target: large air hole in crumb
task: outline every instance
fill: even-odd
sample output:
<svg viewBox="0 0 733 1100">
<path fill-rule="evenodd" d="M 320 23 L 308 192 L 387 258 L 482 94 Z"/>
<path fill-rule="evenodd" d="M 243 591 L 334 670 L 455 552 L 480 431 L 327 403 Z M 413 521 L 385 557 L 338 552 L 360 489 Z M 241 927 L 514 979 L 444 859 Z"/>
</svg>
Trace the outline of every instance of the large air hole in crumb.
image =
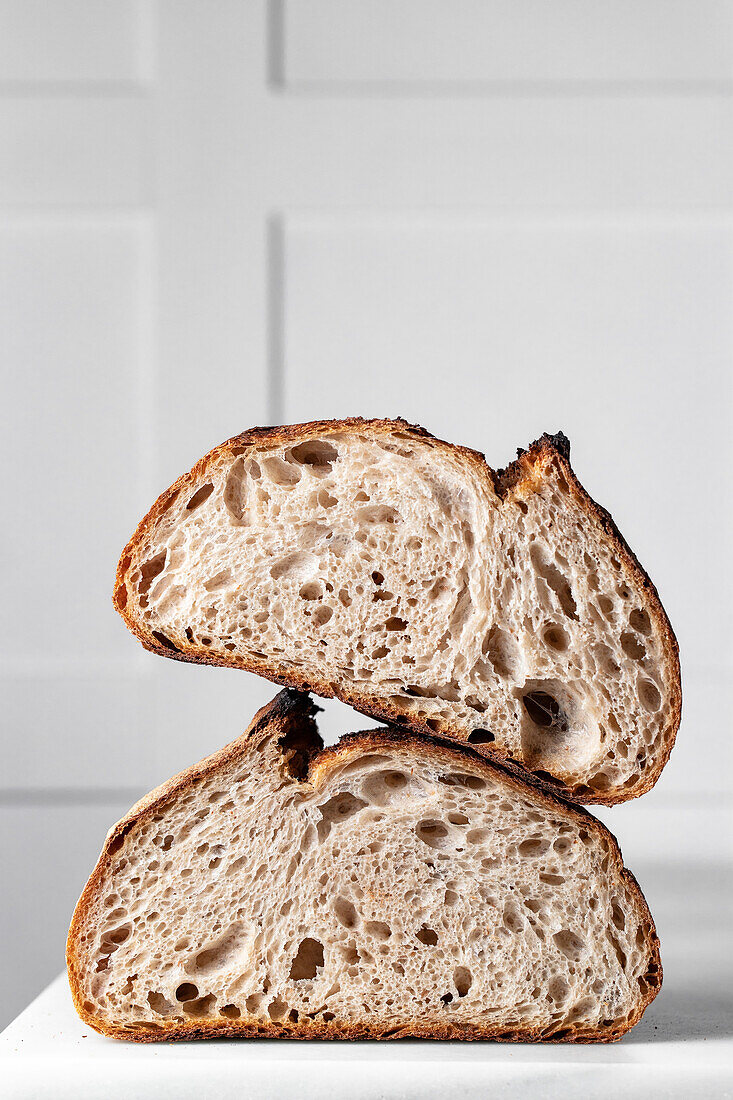
<svg viewBox="0 0 733 1100">
<path fill-rule="evenodd" d="M 370 775 L 366 778 L 362 786 L 362 792 L 368 800 L 378 806 L 386 805 L 400 798 L 408 784 L 408 778 L 404 773 L 397 770 L 381 770 Z"/>
<path fill-rule="evenodd" d="M 660 709 L 661 703 L 661 695 L 655 684 L 649 680 L 642 679 L 639 683 L 638 691 L 640 700 L 644 708 L 650 713 L 655 713 Z"/>
<path fill-rule="evenodd" d="M 545 884 L 552 885 L 560 885 L 564 884 L 566 880 L 563 876 L 549 872 L 540 872 L 539 876 L 539 880 Z"/>
<path fill-rule="evenodd" d="M 143 564 L 140 569 L 140 579 L 137 586 L 140 604 L 143 608 L 147 607 L 148 602 L 147 595 L 155 578 L 159 576 L 162 572 L 165 566 L 167 555 L 167 550 L 164 550 Z"/>
<path fill-rule="evenodd" d="M 646 648 L 633 633 L 623 632 L 620 637 L 620 642 L 623 652 L 630 658 L 636 661 L 641 661 L 646 655 Z"/>
<path fill-rule="evenodd" d="M 495 741 L 495 736 L 491 731 L 484 729 L 474 729 L 468 736 L 467 740 L 469 744 L 487 744 Z"/>
<path fill-rule="evenodd" d="M 340 773 L 342 777 L 356 773 L 367 771 L 374 767 L 388 762 L 390 758 L 383 755 L 371 754 L 359 757 L 343 768 Z"/>
<path fill-rule="evenodd" d="M 213 994 L 209 994 L 197 999 L 187 1000 L 184 1002 L 183 1009 L 187 1015 L 201 1018 L 211 1016 L 216 1005 L 216 998 Z"/>
<path fill-rule="evenodd" d="M 161 992 L 152 991 L 147 994 L 147 999 L 150 1006 L 156 1013 L 163 1016 L 167 1015 L 173 1011 L 173 1006 L 165 997 Z"/>
<path fill-rule="evenodd" d="M 438 943 L 438 936 L 435 930 L 431 929 L 427 925 L 423 925 L 416 934 L 416 937 L 419 941 L 428 946 L 436 946 Z"/>
<path fill-rule="evenodd" d="M 244 930 L 241 924 L 235 923 L 214 942 L 197 954 L 193 962 L 194 967 L 198 972 L 209 973 L 224 968 L 242 946 Z"/>
<path fill-rule="evenodd" d="M 585 945 L 584 940 L 574 932 L 566 929 L 556 933 L 553 937 L 554 942 L 561 952 L 570 960 L 576 962 L 581 959 Z"/>
<path fill-rule="evenodd" d="M 324 604 L 316 608 L 313 614 L 313 621 L 318 626 L 322 626 L 329 622 L 333 615 L 333 609 L 329 606 Z"/>
<path fill-rule="evenodd" d="M 441 821 L 429 819 L 419 822 L 416 828 L 416 833 L 419 839 L 429 847 L 439 849 L 445 847 L 448 834 L 448 828 Z"/>
<path fill-rule="evenodd" d="M 537 857 L 545 853 L 549 847 L 549 840 L 541 837 L 529 837 L 520 843 L 518 847 L 519 854 L 524 858 L 532 858 Z"/>
<path fill-rule="evenodd" d="M 286 488 L 291 488 L 301 480 L 301 471 L 298 466 L 289 462 L 281 456 L 274 455 L 262 459 L 261 465 L 264 473 L 273 484 Z"/>
<path fill-rule="evenodd" d="M 232 1004 L 225 1005 L 219 1010 L 221 1015 L 229 1019 L 237 1019 L 241 1017 L 241 1011 L 236 1005 Z"/>
<path fill-rule="evenodd" d="M 569 643 L 569 638 L 565 630 L 557 624 L 553 624 L 545 628 L 542 635 L 543 640 L 546 645 L 557 652 L 563 652 L 568 649 Z"/>
<path fill-rule="evenodd" d="M 277 560 L 270 568 L 270 576 L 275 580 L 286 578 L 305 580 L 318 569 L 318 560 L 315 555 L 304 551 L 294 551 Z"/>
<path fill-rule="evenodd" d="M 196 509 L 207 500 L 212 493 L 214 486 L 210 482 L 200 487 L 192 496 L 186 505 L 186 510 L 190 512 Z"/>
<path fill-rule="evenodd" d="M 324 952 L 323 945 L 320 941 L 306 936 L 299 945 L 297 953 L 292 962 L 289 977 L 296 981 L 315 978 L 318 970 L 324 966 Z"/>
<path fill-rule="evenodd" d="M 552 1000 L 556 1002 L 562 1002 L 567 998 L 570 992 L 570 987 L 568 982 L 564 976 L 558 975 L 554 975 L 550 980 L 548 984 L 548 993 Z"/>
<path fill-rule="evenodd" d="M 568 728 L 568 719 L 555 698 L 547 692 L 541 691 L 531 691 L 524 696 L 522 700 L 523 705 L 528 715 L 535 725 L 546 728 L 553 728 L 564 733 Z"/>
<path fill-rule="evenodd" d="M 510 932 L 514 934 L 519 934 L 523 932 L 525 928 L 525 921 L 520 912 L 517 904 L 512 898 L 505 903 L 503 910 L 503 926 Z"/>
<path fill-rule="evenodd" d="M 458 786 L 476 790 L 483 789 L 486 787 L 486 782 L 478 776 L 470 775 L 463 773 L 446 773 L 438 776 L 438 781 L 443 784 L 449 786 Z"/>
<path fill-rule="evenodd" d="M 481 714 L 485 713 L 488 708 L 487 704 L 481 701 L 478 696 L 466 694 L 465 699 L 466 704 L 474 710 Z"/>
<path fill-rule="evenodd" d="M 444 577 L 440 577 L 432 583 L 428 592 L 428 598 L 434 600 L 444 600 L 450 595 L 450 585 Z"/>
<path fill-rule="evenodd" d="M 114 837 L 108 844 L 108 855 L 114 855 L 119 851 L 123 845 L 128 831 L 125 829 Z"/>
<path fill-rule="evenodd" d="M 379 941 L 383 942 L 390 938 L 392 934 L 390 926 L 384 922 L 376 921 L 367 921 L 364 926 L 367 934 Z"/>
<path fill-rule="evenodd" d="M 297 463 L 309 467 L 316 476 L 324 476 L 332 471 L 333 465 L 339 458 L 339 452 L 334 446 L 324 440 L 315 439 L 305 441 L 291 448 L 288 456 Z"/>
<path fill-rule="evenodd" d="M 196 999 L 199 994 L 198 988 L 193 983 L 182 983 L 176 990 L 176 999 L 180 1002 L 185 1002 Z"/>
<path fill-rule="evenodd" d="M 247 515 L 246 511 L 247 501 L 245 464 L 243 457 L 238 457 L 230 468 L 226 480 L 223 495 L 223 501 L 231 523 L 236 526 L 243 525 L 247 522 Z"/>
<path fill-rule="evenodd" d="M 593 648 L 593 652 L 598 662 L 600 668 L 607 676 L 616 676 L 621 672 L 610 648 L 602 642 L 598 642 Z"/>
<path fill-rule="evenodd" d="M 557 566 L 549 560 L 540 543 L 534 542 L 530 550 L 530 559 L 536 571 L 545 581 L 555 594 L 562 610 L 570 619 L 578 620 L 577 607 L 569 581 Z"/>
<path fill-rule="evenodd" d="M 473 605 L 467 579 L 462 573 L 462 579 L 465 586 L 457 598 L 456 603 L 448 624 L 448 631 L 451 636 L 458 637 L 464 625 L 470 618 L 473 607 Z"/>
<path fill-rule="evenodd" d="M 632 628 L 642 635 L 647 636 L 651 635 L 651 624 L 650 619 L 647 613 L 644 609 L 633 609 L 629 616 L 629 622 Z"/>
<path fill-rule="evenodd" d="M 461 998 L 465 997 L 469 992 L 472 982 L 472 974 L 467 968 L 460 966 L 454 970 L 453 978 L 458 995 Z"/>
<path fill-rule="evenodd" d="M 321 842 L 328 836 L 333 825 L 337 825 L 357 813 L 366 806 L 367 802 L 351 793 L 344 791 L 335 795 L 325 803 L 318 807 L 322 818 L 317 824 L 318 837 Z"/>
<path fill-rule="evenodd" d="M 533 771 L 550 781 L 553 773 L 562 776 L 572 767 L 592 766 L 597 760 L 601 744 L 600 725 L 586 703 L 584 686 L 579 681 L 568 685 L 554 679 L 526 681 L 521 697 L 522 709 L 520 731 L 523 763 L 529 764 Z"/>
<path fill-rule="evenodd" d="M 482 647 L 482 652 L 492 667 L 495 674 L 503 678 L 518 679 L 521 662 L 521 655 L 519 647 L 513 636 L 496 625 L 487 634 Z M 480 675 L 484 663 L 480 661 L 477 671 L 479 678 L 487 678 Z"/>
<path fill-rule="evenodd" d="M 346 898 L 339 896 L 333 901 L 333 908 L 336 916 L 340 923 L 348 929 L 354 929 L 359 925 L 360 919 L 357 911 L 354 905 Z"/>
<path fill-rule="evenodd" d="M 131 925 L 125 925 L 114 929 L 109 930 L 103 933 L 100 945 L 101 951 L 109 955 L 128 939 L 131 929 Z"/>
<path fill-rule="evenodd" d="M 232 579 L 231 569 L 226 568 L 221 570 L 204 582 L 204 587 L 207 592 L 212 592 L 217 591 L 226 586 Z"/>
<path fill-rule="evenodd" d="M 592 790 L 599 791 L 607 791 L 612 786 L 615 773 L 611 775 L 607 772 L 602 770 L 591 777 L 588 781 L 588 785 Z"/>
</svg>

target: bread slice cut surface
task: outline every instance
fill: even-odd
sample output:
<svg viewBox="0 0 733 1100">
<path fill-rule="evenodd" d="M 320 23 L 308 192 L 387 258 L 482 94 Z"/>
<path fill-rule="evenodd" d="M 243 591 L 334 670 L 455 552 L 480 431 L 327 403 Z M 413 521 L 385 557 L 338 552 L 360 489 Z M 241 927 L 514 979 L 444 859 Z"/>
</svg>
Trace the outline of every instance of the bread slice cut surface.
<svg viewBox="0 0 733 1100">
<path fill-rule="evenodd" d="M 470 750 L 401 731 L 380 730 L 348 736 L 332 749 L 321 750 L 308 696 L 285 691 L 256 717 L 246 735 L 152 793 L 112 829 L 75 912 L 68 940 L 68 971 L 75 1004 L 83 1020 L 103 1034 L 139 1041 L 213 1036 L 289 1036 L 299 1038 L 484 1038 L 598 1041 L 617 1039 L 637 1021 L 662 984 L 658 942 L 648 907 L 608 831 L 588 813 L 529 784 Z"/>
<path fill-rule="evenodd" d="M 655 589 L 604 512 L 590 499 L 572 473 L 565 437 L 543 437 L 506 470 L 496 475 L 478 453 L 447 444 L 403 422 L 354 420 L 250 431 L 215 449 L 158 499 L 121 555 L 114 604 L 146 647 L 171 658 L 244 668 L 286 685 L 340 698 L 367 714 L 423 732 L 442 734 L 529 769 L 574 800 L 611 804 L 642 794 L 654 784 L 669 754 L 680 721 L 681 696 L 677 645 Z"/>
</svg>

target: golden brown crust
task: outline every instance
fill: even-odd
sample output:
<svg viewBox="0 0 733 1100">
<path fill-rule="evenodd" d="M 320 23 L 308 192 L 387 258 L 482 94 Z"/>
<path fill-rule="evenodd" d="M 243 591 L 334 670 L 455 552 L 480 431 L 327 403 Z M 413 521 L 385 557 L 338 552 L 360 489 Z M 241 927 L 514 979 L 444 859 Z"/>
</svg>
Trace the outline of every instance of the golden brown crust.
<svg viewBox="0 0 733 1100">
<path fill-rule="evenodd" d="M 319 421 L 287 426 L 252 428 L 218 445 L 160 496 L 138 526 L 121 555 L 116 574 L 113 603 L 130 630 L 149 651 L 171 659 L 198 664 L 239 668 L 260 675 L 281 686 L 313 692 L 325 698 L 335 697 L 374 719 L 409 728 L 429 736 L 434 732 L 427 719 L 404 713 L 386 700 L 363 694 L 347 683 L 335 683 L 315 675 L 306 678 L 292 668 L 273 662 L 231 654 L 225 659 L 193 647 L 180 648 L 161 636 L 157 638 L 141 625 L 128 608 L 128 574 L 135 550 L 180 493 L 195 484 L 227 449 L 233 456 L 243 453 L 250 447 L 272 447 L 292 444 L 316 434 L 324 436 L 354 429 L 366 429 L 373 435 L 392 436 L 397 431 L 452 455 L 461 455 L 501 498 L 518 493 L 543 477 L 547 468 L 555 464 L 562 472 L 571 493 L 594 522 L 603 538 L 610 544 L 629 582 L 642 586 L 649 600 L 650 616 L 660 628 L 671 673 L 671 703 L 662 737 L 663 749 L 654 766 L 643 773 L 635 787 L 599 791 L 583 785 L 570 786 L 544 773 L 534 777 L 569 800 L 590 804 L 614 805 L 642 795 L 654 786 L 672 750 L 681 718 L 682 696 L 678 644 L 655 587 L 618 530 L 610 514 L 591 498 L 575 475 L 569 462 L 570 444 L 565 434 L 544 435 L 525 450 L 519 450 L 517 459 L 504 470 L 493 472 L 480 452 L 435 438 L 425 429 L 402 420 L 349 418 L 341 420 Z M 523 775 L 530 774 L 522 762 L 510 759 L 504 750 L 490 743 L 479 751 L 503 761 Z M 442 727 L 441 735 L 452 737 L 451 729 Z M 459 734 L 453 740 L 464 743 Z"/>
<path fill-rule="evenodd" d="M 82 1021 L 105 1036 L 140 1042 L 210 1038 L 374 1039 L 420 1038 L 431 1039 L 494 1040 L 508 1042 L 611 1042 L 619 1039 L 639 1020 L 662 986 L 662 970 L 658 936 L 646 900 L 633 874 L 625 868 L 617 840 L 604 825 L 583 808 L 562 799 L 536 782 L 527 782 L 502 765 L 452 741 L 391 728 L 346 735 L 333 747 L 323 748 L 312 717 L 317 709 L 308 695 L 286 689 L 260 710 L 242 736 L 162 785 L 143 798 L 110 830 L 95 868 L 84 889 L 75 910 L 67 940 L 67 969 L 73 1002 Z M 550 810 L 561 810 L 608 842 L 615 868 L 628 887 L 650 929 L 650 959 L 646 976 L 647 990 L 634 1012 L 626 1019 L 614 1021 L 604 1028 L 586 1029 L 576 1024 L 553 1031 L 490 1028 L 452 1023 L 434 1026 L 417 1019 L 398 1027 L 379 1026 L 368 1020 L 358 1024 L 301 1020 L 296 1023 L 264 1023 L 259 1020 L 199 1020 L 190 1024 L 170 1023 L 143 1025 L 136 1030 L 115 1027 L 91 1012 L 82 994 L 80 935 L 90 907 L 128 831 L 157 812 L 172 797 L 185 793 L 200 780 L 236 761 L 254 741 L 277 733 L 286 739 L 289 733 L 300 734 L 304 728 L 311 741 L 307 781 L 317 786 L 325 784 L 334 771 L 364 752 L 400 745 L 494 777 L 499 776 L 520 794 L 530 792 Z"/>
</svg>

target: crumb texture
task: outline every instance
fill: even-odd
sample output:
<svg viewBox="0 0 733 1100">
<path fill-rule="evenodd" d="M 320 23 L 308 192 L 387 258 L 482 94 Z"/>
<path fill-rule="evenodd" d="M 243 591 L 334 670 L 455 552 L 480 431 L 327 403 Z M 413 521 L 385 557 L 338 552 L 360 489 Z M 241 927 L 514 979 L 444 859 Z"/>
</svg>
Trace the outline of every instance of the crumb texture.
<svg viewBox="0 0 733 1100">
<path fill-rule="evenodd" d="M 332 1023 L 334 1029 L 378 1036 L 413 1032 L 480 1036 L 516 1031 L 529 1037 L 615 1037 L 635 1021 L 661 980 L 653 924 L 637 886 L 624 872 L 614 840 L 594 819 L 516 782 L 478 758 L 413 739 L 381 744 L 365 733 L 317 759 L 308 779 L 299 780 L 285 764 L 277 736 L 266 737 L 134 818 L 123 834 L 111 840 L 76 912 L 69 942 L 70 970 L 77 1003 L 93 1027 L 154 1039 L 191 1024 L 303 1035 Z"/>
<path fill-rule="evenodd" d="M 175 497 L 133 546 L 117 599 L 142 633 L 160 648 L 271 672 L 317 691 L 335 691 L 357 706 L 499 752 L 566 785 L 579 797 L 630 798 L 667 757 L 677 679 L 663 611 L 645 588 L 642 574 L 620 560 L 618 544 L 605 533 L 583 495 L 572 488 L 569 468 L 559 454 L 539 464 L 528 463 L 499 496 L 489 471 L 471 454 L 395 426 L 377 431 L 365 426 L 278 444 L 224 447 Z"/>
</svg>

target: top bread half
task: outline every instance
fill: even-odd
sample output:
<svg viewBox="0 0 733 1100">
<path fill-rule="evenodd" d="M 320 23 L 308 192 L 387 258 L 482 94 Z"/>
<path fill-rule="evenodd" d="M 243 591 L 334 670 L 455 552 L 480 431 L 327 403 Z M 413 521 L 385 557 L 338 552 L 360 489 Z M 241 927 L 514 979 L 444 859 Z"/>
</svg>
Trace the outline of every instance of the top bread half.
<svg viewBox="0 0 733 1100">
<path fill-rule="evenodd" d="M 250 430 L 216 447 L 159 497 L 121 554 L 113 601 L 128 625 L 148 649 L 174 659 L 242 668 L 288 686 L 339 698 L 375 718 L 466 743 L 536 777 L 576 802 L 614 804 L 645 793 L 656 781 L 673 745 L 682 710 L 678 646 L 655 588 L 605 511 L 583 490 L 569 463 L 569 443 L 563 435 L 543 436 L 505 470 L 493 472 L 480 453 L 442 441 L 403 421 L 350 419 Z"/>
</svg>

